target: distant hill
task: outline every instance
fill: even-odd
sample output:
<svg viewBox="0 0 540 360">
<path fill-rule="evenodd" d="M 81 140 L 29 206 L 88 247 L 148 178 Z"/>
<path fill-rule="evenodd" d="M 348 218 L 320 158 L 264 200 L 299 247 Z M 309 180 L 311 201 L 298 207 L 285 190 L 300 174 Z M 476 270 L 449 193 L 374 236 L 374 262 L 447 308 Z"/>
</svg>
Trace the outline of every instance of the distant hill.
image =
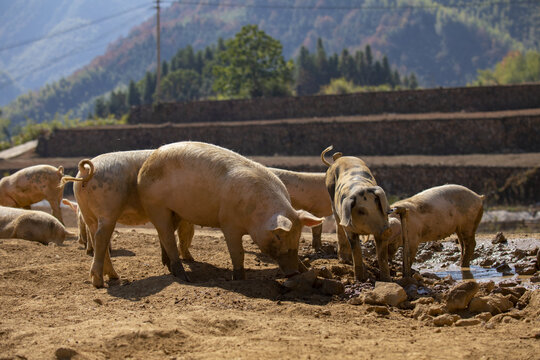
<svg viewBox="0 0 540 360">
<path fill-rule="evenodd" d="M 150 0 L 94 0 L 90 1 L 56 0 L 0 0 L 0 71 L 7 73 L 19 84 L 21 92 L 26 90 L 37 89 L 46 83 L 55 81 L 72 73 L 87 64 L 95 57 L 104 53 L 108 44 L 121 36 L 126 35 L 131 27 L 140 23 L 155 13 Z M 11 97 L 2 94 L 0 105 L 5 105 L 4 99 L 13 100 L 17 94 Z M 5 91 L 1 88 L 0 93 Z"/>
<path fill-rule="evenodd" d="M 361 0 L 357 1 L 319 0 L 298 0 L 293 3 L 276 0 L 249 0 L 222 3 L 203 1 L 184 1 L 180 0 L 162 11 L 162 58 L 167 61 L 180 49 L 189 44 L 197 51 L 221 38 L 231 38 L 244 24 L 256 24 L 269 35 L 281 41 L 286 59 L 295 56 L 303 44 L 313 51 L 318 37 L 322 38 L 328 53 L 340 52 L 345 47 L 352 52 L 363 49 L 366 44 L 370 44 L 376 55 L 385 54 L 401 73 L 415 72 L 422 87 L 465 85 L 476 77 L 478 69 L 490 68 L 512 50 L 539 49 L 540 30 L 537 25 L 540 18 L 540 2 L 522 1 L 494 1 L 422 0 L 409 1 L 393 0 Z M 71 110 L 83 116 L 91 107 L 93 99 L 119 86 L 125 86 L 130 79 L 139 80 L 147 70 L 155 68 L 155 20 L 151 19 L 130 30 L 128 35 L 111 43 L 103 55 L 95 58 L 86 66 L 63 80 L 9 105 L 5 111 L 15 123 L 29 116 L 37 121 L 50 120 L 56 112 L 61 114 Z M 55 95 L 59 89 L 70 92 L 60 102 Z"/>
</svg>

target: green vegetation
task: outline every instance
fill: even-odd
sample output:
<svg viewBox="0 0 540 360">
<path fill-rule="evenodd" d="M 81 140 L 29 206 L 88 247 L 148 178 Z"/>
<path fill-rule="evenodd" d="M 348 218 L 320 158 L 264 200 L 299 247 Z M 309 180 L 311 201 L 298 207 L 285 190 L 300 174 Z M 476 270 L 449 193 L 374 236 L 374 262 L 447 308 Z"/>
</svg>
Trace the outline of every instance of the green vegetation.
<svg viewBox="0 0 540 360">
<path fill-rule="evenodd" d="M 104 125 L 125 124 L 128 116 L 122 116 L 119 121 L 112 116 L 105 118 L 98 118 L 83 120 L 79 118 L 71 118 L 69 114 L 62 117 L 57 116 L 50 122 L 36 123 L 28 119 L 24 125 L 17 125 L 10 131 L 10 122 L 8 118 L 3 117 L 0 109 L 0 151 L 38 138 L 39 136 L 47 134 L 56 129 Z"/>
<path fill-rule="evenodd" d="M 531 51 L 524 53 L 517 51 L 509 53 L 502 61 L 496 64 L 493 70 L 479 70 L 477 79 L 471 85 L 486 85 L 519 84 L 520 83 L 540 81 L 540 53 L 535 51 Z"/>
</svg>

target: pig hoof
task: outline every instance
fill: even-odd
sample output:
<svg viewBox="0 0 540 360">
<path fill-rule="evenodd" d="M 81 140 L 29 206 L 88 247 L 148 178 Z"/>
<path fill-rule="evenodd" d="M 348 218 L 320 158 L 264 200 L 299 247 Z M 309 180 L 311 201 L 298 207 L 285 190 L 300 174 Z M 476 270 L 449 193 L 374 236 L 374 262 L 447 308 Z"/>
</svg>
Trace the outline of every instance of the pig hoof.
<svg viewBox="0 0 540 360">
<path fill-rule="evenodd" d="M 233 270 L 233 280 L 245 280 L 246 278 L 245 269 L 235 269 L 237 270 Z"/>
<path fill-rule="evenodd" d="M 190 280 L 181 263 L 177 263 L 175 264 L 171 264 L 171 268 L 170 273 L 171 271 L 172 275 L 178 278 L 187 282 L 190 282 Z"/>
<path fill-rule="evenodd" d="M 92 283 L 94 287 L 98 288 L 102 288 L 104 287 L 104 283 L 103 278 L 95 275 L 92 275 Z"/>
</svg>

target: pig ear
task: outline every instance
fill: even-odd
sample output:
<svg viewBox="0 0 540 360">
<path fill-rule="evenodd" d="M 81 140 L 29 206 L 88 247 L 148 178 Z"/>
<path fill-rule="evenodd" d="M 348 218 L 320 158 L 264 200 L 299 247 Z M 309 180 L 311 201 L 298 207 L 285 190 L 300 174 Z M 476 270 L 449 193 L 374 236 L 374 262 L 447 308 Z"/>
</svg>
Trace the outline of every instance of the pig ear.
<svg viewBox="0 0 540 360">
<path fill-rule="evenodd" d="M 64 175 L 64 167 L 60 165 L 57 169 L 59 170 L 57 170 L 60 175 Z"/>
<path fill-rule="evenodd" d="M 356 197 L 354 196 L 350 196 L 352 197 L 347 198 L 342 202 L 341 207 L 342 207 L 340 219 L 340 225 L 346 227 L 350 225 L 352 221 L 352 219 L 351 212 L 352 214 L 352 209 L 355 205 L 356 201 Z"/>
<path fill-rule="evenodd" d="M 375 187 L 374 188 L 374 194 L 378 197 L 379 201 L 380 209 L 384 216 L 392 212 L 392 209 L 390 209 L 386 195 L 384 191 L 381 187 L 377 186 Z"/>
<path fill-rule="evenodd" d="M 284 216 L 280 214 L 274 214 L 268 223 L 268 230 L 272 231 L 279 230 L 290 231 L 293 225 L 291 220 Z"/>
<path fill-rule="evenodd" d="M 298 210 L 296 211 L 299 217 L 301 222 L 304 226 L 313 227 L 321 224 L 324 220 L 324 218 L 319 218 L 306 211 L 302 210 Z"/>
</svg>

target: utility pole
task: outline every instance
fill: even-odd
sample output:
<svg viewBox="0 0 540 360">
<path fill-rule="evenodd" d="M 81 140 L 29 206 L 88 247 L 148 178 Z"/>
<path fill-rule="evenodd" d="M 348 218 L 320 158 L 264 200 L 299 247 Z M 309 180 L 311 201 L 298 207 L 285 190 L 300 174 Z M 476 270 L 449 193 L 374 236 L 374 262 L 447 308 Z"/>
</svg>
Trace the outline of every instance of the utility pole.
<svg viewBox="0 0 540 360">
<path fill-rule="evenodd" d="M 157 60 L 156 83 L 156 97 L 155 102 L 159 102 L 160 100 L 160 85 L 161 71 L 160 48 L 160 0 L 155 0 L 156 2 L 157 18 L 156 35 L 157 51 Z"/>
</svg>

